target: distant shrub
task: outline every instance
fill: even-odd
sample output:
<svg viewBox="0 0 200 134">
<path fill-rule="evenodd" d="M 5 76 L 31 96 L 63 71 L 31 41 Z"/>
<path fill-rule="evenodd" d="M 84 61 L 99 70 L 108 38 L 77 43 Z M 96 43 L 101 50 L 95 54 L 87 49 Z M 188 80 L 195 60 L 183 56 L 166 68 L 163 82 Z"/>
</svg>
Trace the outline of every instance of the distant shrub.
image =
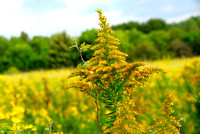
<svg viewBox="0 0 200 134">
<path fill-rule="evenodd" d="M 20 73 L 19 69 L 15 67 L 11 67 L 3 73 L 7 74 L 11 74 Z"/>
</svg>

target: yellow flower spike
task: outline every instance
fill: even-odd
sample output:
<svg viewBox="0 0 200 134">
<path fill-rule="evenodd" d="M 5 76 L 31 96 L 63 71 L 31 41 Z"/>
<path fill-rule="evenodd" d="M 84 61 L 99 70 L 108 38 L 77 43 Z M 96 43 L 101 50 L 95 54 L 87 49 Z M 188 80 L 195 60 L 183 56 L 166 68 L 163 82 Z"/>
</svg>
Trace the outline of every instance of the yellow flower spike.
<svg viewBox="0 0 200 134">
<path fill-rule="evenodd" d="M 162 116 L 156 117 L 157 123 L 149 129 L 153 130 L 153 134 L 154 132 L 155 134 L 159 132 L 160 133 L 170 133 L 171 131 L 173 132 L 177 132 L 178 134 L 179 130 L 178 128 L 181 127 L 180 123 L 174 118 L 176 117 L 173 117 L 172 113 L 174 112 L 171 107 L 171 106 L 173 103 L 172 99 L 173 101 L 172 95 L 168 95 L 166 99 L 164 100 L 163 104 L 163 108 L 161 108 L 161 110 Z M 163 129 L 160 129 L 161 128 Z"/>
<path fill-rule="evenodd" d="M 99 9 L 97 9 L 96 12 L 98 12 L 100 14 L 104 13 Z"/>
</svg>

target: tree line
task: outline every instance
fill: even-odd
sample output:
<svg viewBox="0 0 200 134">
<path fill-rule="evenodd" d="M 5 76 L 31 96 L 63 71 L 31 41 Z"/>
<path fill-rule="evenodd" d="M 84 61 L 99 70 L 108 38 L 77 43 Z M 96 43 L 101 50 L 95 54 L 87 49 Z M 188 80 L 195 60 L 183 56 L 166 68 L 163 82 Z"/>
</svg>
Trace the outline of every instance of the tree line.
<svg viewBox="0 0 200 134">
<path fill-rule="evenodd" d="M 167 57 L 173 58 L 178 57 L 190 57 L 200 55 L 200 16 L 196 16 L 181 22 L 168 24 L 164 20 L 160 19 L 151 19 L 144 23 L 134 22 L 133 21 L 117 25 L 110 27 L 116 32 L 114 33 L 121 41 L 120 50 L 126 52 L 129 56 L 128 61 L 132 62 L 138 60 L 150 60 L 161 59 Z M 76 66 L 80 62 L 80 58 L 78 53 L 75 48 L 71 49 L 69 47 L 75 44 L 73 38 L 64 31 L 64 32 L 54 34 L 50 37 L 35 36 L 31 40 L 26 32 L 21 32 L 20 37 L 12 37 L 8 39 L 0 35 L 0 73 L 7 72 L 14 69 L 15 70 L 26 71 L 38 69 L 46 69 L 67 67 L 72 66 Z M 80 36 L 75 39 L 80 44 L 84 42 L 87 44 L 93 45 L 97 42 L 94 41 L 97 36 L 97 31 L 98 30 L 94 29 L 83 31 Z M 87 51 L 82 53 L 85 60 L 90 59 L 92 55 L 92 50 Z"/>
</svg>

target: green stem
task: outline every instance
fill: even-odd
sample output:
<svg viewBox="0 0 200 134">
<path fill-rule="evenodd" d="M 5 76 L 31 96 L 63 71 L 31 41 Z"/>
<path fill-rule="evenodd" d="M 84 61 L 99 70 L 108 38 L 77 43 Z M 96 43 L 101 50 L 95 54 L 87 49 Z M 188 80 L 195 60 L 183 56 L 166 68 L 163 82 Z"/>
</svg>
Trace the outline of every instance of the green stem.
<svg viewBox="0 0 200 134">
<path fill-rule="evenodd" d="M 74 41 L 76 45 L 76 47 L 79 53 L 81 60 L 84 64 L 86 63 L 84 59 L 83 58 L 82 53 L 82 49 L 78 47 L 78 43 L 76 41 L 74 37 Z"/>
<path fill-rule="evenodd" d="M 95 101 L 96 106 L 97 110 L 97 115 L 96 118 L 97 116 L 98 128 L 98 134 L 100 134 L 101 126 L 99 119 L 99 109 L 98 105 L 97 94 L 94 96 L 96 96 Z"/>
</svg>

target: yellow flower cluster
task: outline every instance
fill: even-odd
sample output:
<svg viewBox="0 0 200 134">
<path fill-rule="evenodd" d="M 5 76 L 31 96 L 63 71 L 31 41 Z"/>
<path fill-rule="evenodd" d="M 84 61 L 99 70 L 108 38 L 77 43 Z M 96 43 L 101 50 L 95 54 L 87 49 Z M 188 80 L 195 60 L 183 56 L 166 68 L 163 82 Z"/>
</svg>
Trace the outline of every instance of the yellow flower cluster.
<svg viewBox="0 0 200 134">
<path fill-rule="evenodd" d="M 65 86 L 65 88 L 78 88 L 82 90 L 80 91 L 86 92 L 90 92 L 88 90 L 92 89 L 91 88 L 89 84 L 85 82 L 79 82 L 75 83 L 72 83 Z"/>
<path fill-rule="evenodd" d="M 102 48 L 100 49 L 95 51 L 94 56 L 104 54 L 106 51 L 106 49 Z"/>
<path fill-rule="evenodd" d="M 68 79 L 73 77 L 76 76 L 81 76 L 81 77 L 89 75 L 91 72 L 87 70 L 83 69 L 79 69 L 81 70 L 75 70 L 70 73 L 70 75 L 68 75 Z"/>
</svg>

